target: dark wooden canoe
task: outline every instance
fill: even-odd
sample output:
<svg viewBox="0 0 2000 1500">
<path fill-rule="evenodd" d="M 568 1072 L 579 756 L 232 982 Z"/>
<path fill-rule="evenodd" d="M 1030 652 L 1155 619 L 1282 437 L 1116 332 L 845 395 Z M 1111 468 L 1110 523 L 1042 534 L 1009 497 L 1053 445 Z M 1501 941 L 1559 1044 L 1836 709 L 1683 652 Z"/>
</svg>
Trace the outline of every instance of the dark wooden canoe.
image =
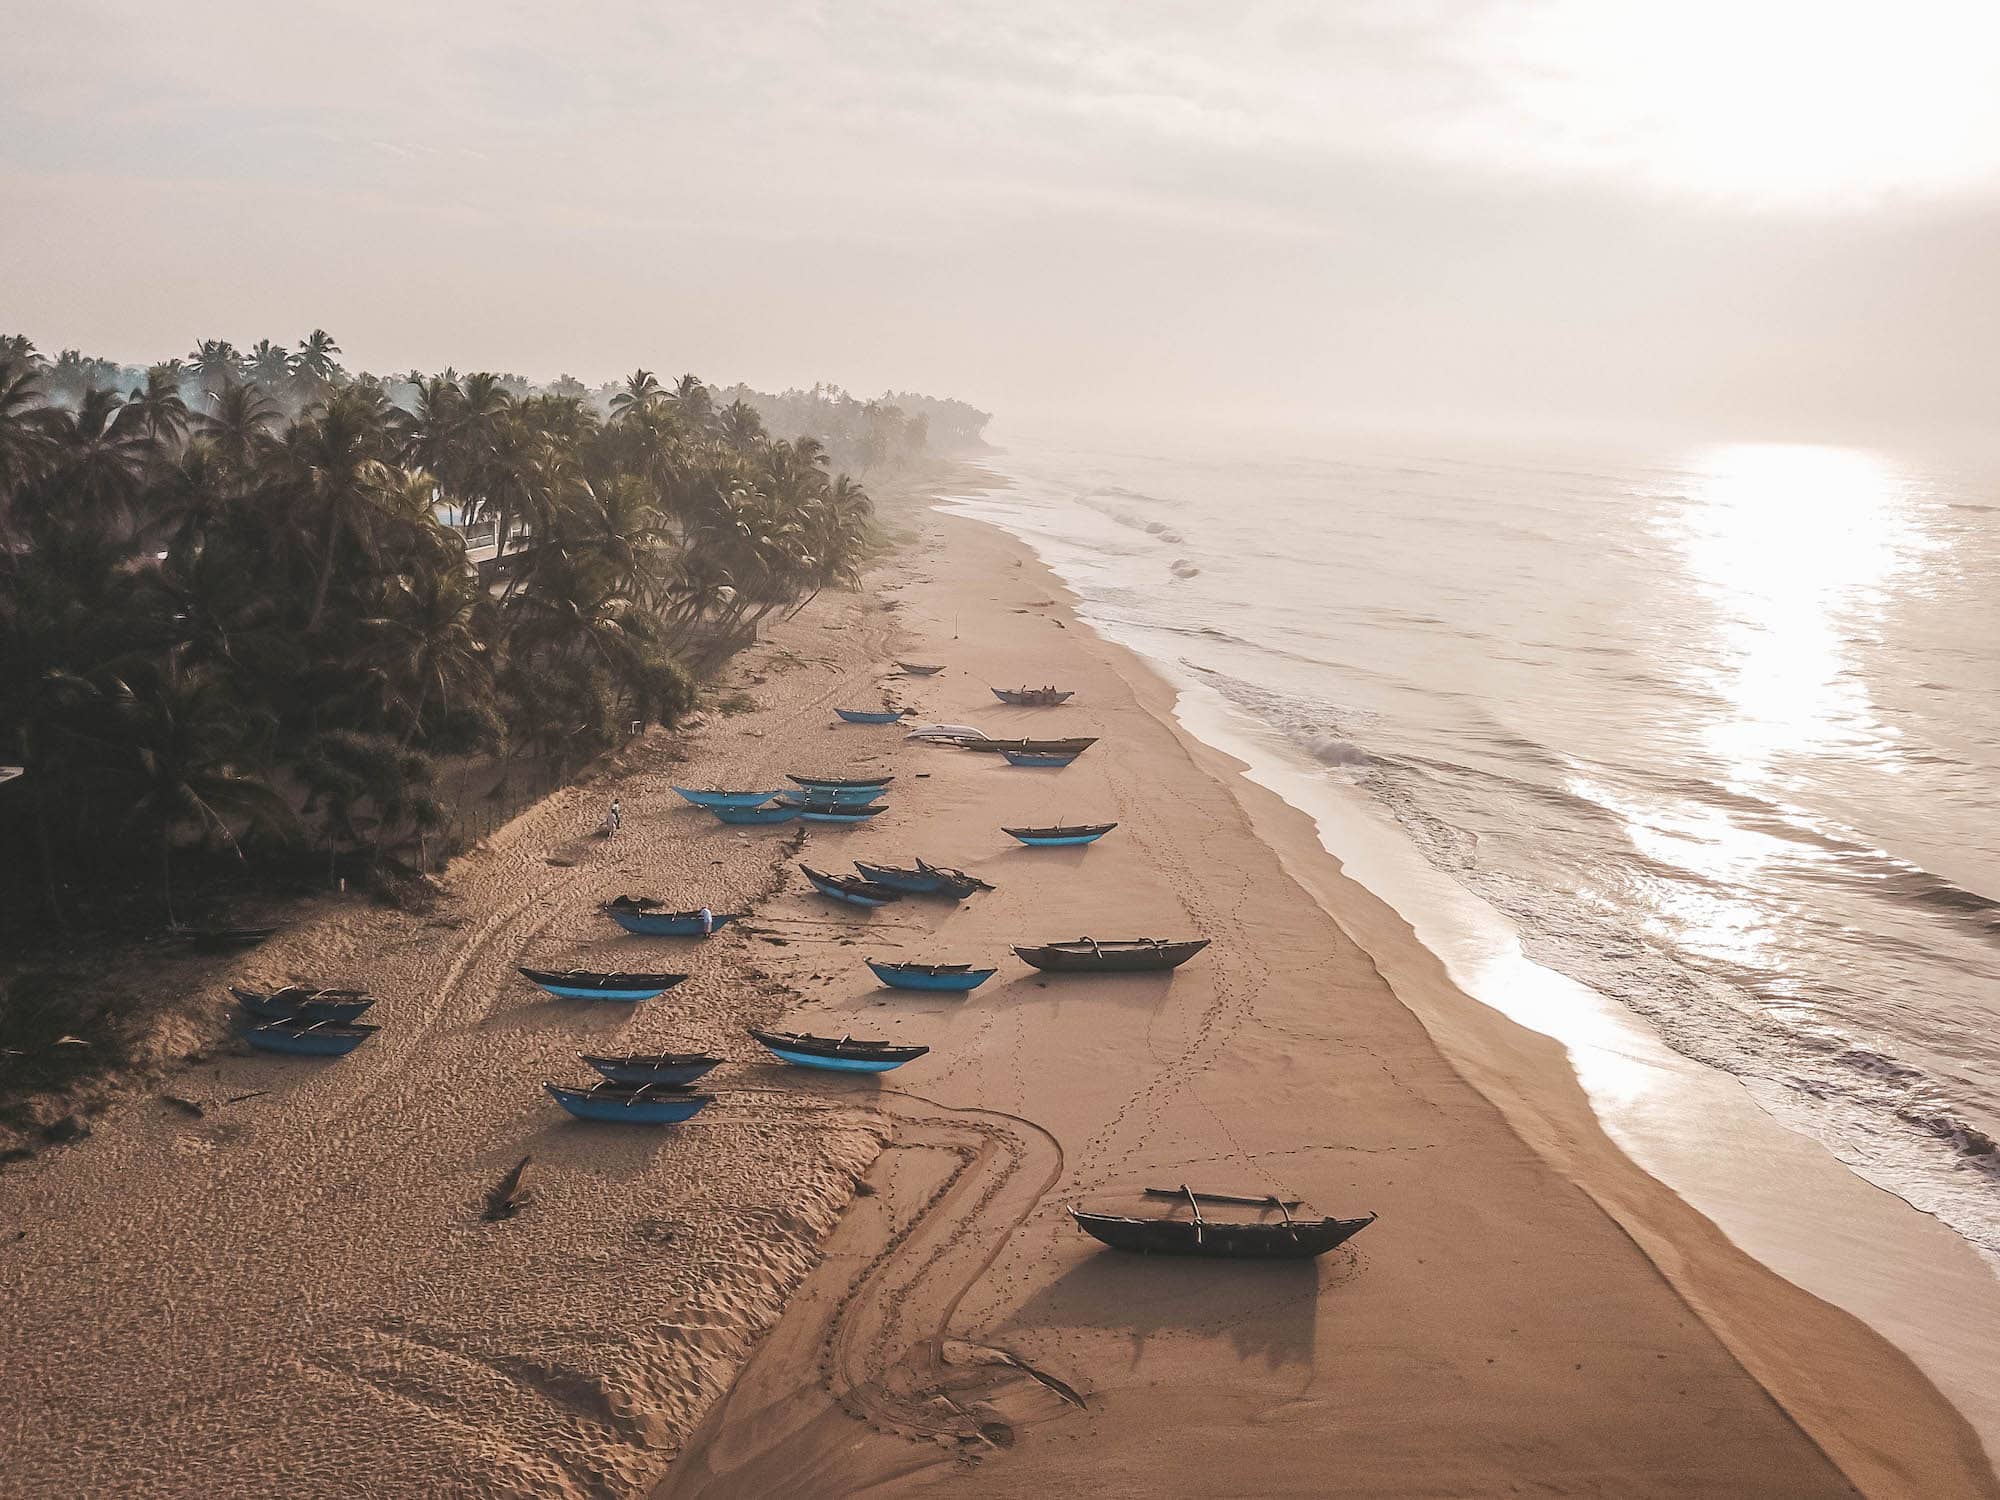
<svg viewBox="0 0 2000 1500">
<path fill-rule="evenodd" d="M 1050 972 L 1081 973 L 1130 972 L 1170 970 L 1187 961 L 1209 944 L 1209 939 L 1174 941 L 1148 939 L 1101 942 L 1087 938 L 1036 946 L 1015 946 L 1014 952 L 1033 967 Z"/>
<path fill-rule="evenodd" d="M 955 741 L 961 749 L 998 754 L 1007 752 L 1044 755 L 1077 755 L 1098 742 L 1096 737 L 1076 737 L 1064 739 L 984 739 Z"/>
<path fill-rule="evenodd" d="M 1360 1219 L 1294 1218 L 1295 1202 L 1195 1192 L 1184 1186 L 1176 1189 L 1145 1189 L 1147 1197 L 1179 1201 L 1177 1207 L 1155 1216 L 1138 1217 L 1068 1208 L 1079 1228 L 1113 1248 L 1135 1253 L 1268 1260 L 1310 1259 L 1330 1251 L 1373 1223 L 1375 1214 Z M 1256 1216 L 1211 1217 L 1203 1212 L 1203 1204 L 1240 1206 L 1256 1210 Z"/>
</svg>

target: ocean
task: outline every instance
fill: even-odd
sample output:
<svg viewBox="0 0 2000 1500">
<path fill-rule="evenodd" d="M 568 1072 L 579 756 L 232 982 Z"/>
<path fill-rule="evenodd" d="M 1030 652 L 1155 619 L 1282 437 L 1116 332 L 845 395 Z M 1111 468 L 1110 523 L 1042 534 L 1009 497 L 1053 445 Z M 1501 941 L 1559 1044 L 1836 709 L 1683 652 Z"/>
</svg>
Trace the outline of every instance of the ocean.
<svg viewBox="0 0 2000 1500">
<path fill-rule="evenodd" d="M 1378 812 L 1427 866 L 1510 923 L 1526 956 L 1641 1018 L 1678 1054 L 1736 1077 L 1772 1118 L 1819 1141 L 1856 1172 L 1951 1226 L 2000 1266 L 2000 576 L 2000 485 L 1974 471 L 1884 453 L 1811 446 L 1707 445 L 1639 459 L 1401 441 L 1344 442 L 1286 456 L 1012 444 L 986 462 L 1008 484 L 955 504 L 1028 540 L 1080 596 L 1082 616 L 1186 688 L 1216 695 L 1300 770 Z"/>
</svg>

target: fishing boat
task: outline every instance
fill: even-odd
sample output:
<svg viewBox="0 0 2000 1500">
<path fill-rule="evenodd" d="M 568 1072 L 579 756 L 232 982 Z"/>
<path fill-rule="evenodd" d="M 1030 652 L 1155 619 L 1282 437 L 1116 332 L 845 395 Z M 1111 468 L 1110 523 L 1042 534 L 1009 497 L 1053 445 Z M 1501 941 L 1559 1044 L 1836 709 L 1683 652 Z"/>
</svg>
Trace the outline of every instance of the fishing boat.
<svg viewBox="0 0 2000 1500">
<path fill-rule="evenodd" d="M 1055 755 L 1079 755 L 1097 742 L 1097 737 L 1074 737 L 1063 739 L 1037 739 L 1027 738 L 1002 740 L 988 738 L 958 741 L 959 748 L 984 753 L 1006 754 L 1010 752 L 1028 754 Z"/>
<path fill-rule="evenodd" d="M 896 664 L 899 669 L 910 676 L 927 677 L 936 675 L 944 670 L 943 664 L 933 665 L 917 664 L 898 660 Z"/>
<path fill-rule="evenodd" d="M 1004 703 L 1017 706 L 1059 706 L 1074 696 L 1074 690 L 1064 691 L 1052 687 L 1034 688 L 1023 687 L 1016 689 L 991 688 L 994 695 Z"/>
<path fill-rule="evenodd" d="M 244 1029 L 243 1037 L 252 1047 L 268 1052 L 309 1056 L 338 1056 L 350 1053 L 381 1028 L 374 1025 L 351 1022 L 343 1023 L 293 1018 L 267 1021 Z"/>
<path fill-rule="evenodd" d="M 868 791 L 872 791 L 879 796 L 896 777 L 891 775 L 869 778 L 824 778 L 788 773 L 787 779 L 814 795 Z"/>
<path fill-rule="evenodd" d="M 1001 831 L 1025 845 L 1036 847 L 1076 846 L 1092 843 L 1117 827 L 1117 822 L 1098 825 L 1057 825 L 1046 827 L 1003 827 Z"/>
<path fill-rule="evenodd" d="M 766 806 L 749 807 L 721 806 L 712 807 L 708 810 L 719 820 L 727 825 L 748 826 L 776 825 L 795 821 L 799 815 L 798 809 L 778 804 Z"/>
<path fill-rule="evenodd" d="M 541 989 L 559 998 L 629 1002 L 634 1003 L 654 998 L 688 978 L 686 974 L 632 972 L 548 971 L 519 966 L 517 972 Z"/>
<path fill-rule="evenodd" d="M 976 988 L 998 971 L 992 968 L 977 968 L 964 964 L 884 963 L 867 958 L 866 963 L 882 983 L 893 988 L 923 991 L 963 993 Z"/>
<path fill-rule="evenodd" d="M 1144 1189 L 1146 1198 L 1179 1200 L 1176 1208 L 1155 1216 L 1137 1217 L 1068 1207 L 1076 1226 L 1111 1247 L 1128 1252 L 1235 1259 L 1311 1259 L 1334 1249 L 1375 1221 L 1374 1213 L 1362 1219 L 1295 1218 L 1298 1201 L 1196 1192 L 1183 1185 L 1174 1189 Z M 1203 1212 L 1204 1203 L 1257 1211 L 1214 1218 Z M 1179 1215 L 1181 1205 L 1188 1210 L 1186 1218 Z"/>
<path fill-rule="evenodd" d="M 892 711 L 873 711 L 853 710 L 836 707 L 834 711 L 839 718 L 848 723 L 867 725 L 886 725 L 898 723 L 910 713 L 906 708 Z"/>
<path fill-rule="evenodd" d="M 723 1060 L 703 1053 L 662 1053 L 645 1055 L 601 1056 L 578 1053 L 579 1058 L 609 1082 L 634 1085 L 677 1086 L 691 1085 Z"/>
<path fill-rule="evenodd" d="M 668 912 L 658 909 L 662 902 L 634 902 L 629 898 L 622 897 L 604 905 L 603 909 L 624 931 L 643 936 L 698 937 L 712 935 L 742 914 L 725 912 L 710 912 L 705 919 L 701 911 Z"/>
<path fill-rule="evenodd" d="M 231 985 L 230 992 L 246 1012 L 266 1020 L 302 1019 L 343 1024 L 354 1022 L 376 1002 L 363 991 L 339 990 L 293 985 L 269 993 Z"/>
<path fill-rule="evenodd" d="M 870 804 L 812 797 L 797 797 L 787 796 L 779 799 L 779 806 L 793 809 L 803 821 L 851 825 L 864 822 L 888 810 L 883 807 Z"/>
<path fill-rule="evenodd" d="M 1009 765 L 1018 768 L 1062 768 L 1068 766 L 1078 757 L 1074 754 L 1048 754 L 1017 751 L 1006 751 L 1003 756 Z"/>
<path fill-rule="evenodd" d="M 1157 971 L 1174 969 L 1209 945 L 1209 939 L 1177 941 L 1147 939 L 1101 942 L 1087 937 L 1071 942 L 1060 942 L 1037 946 L 1016 946 L 1013 951 L 1033 967 L 1049 972 L 1088 973 Z"/>
<path fill-rule="evenodd" d="M 879 1073 L 891 1070 L 927 1053 L 927 1046 L 901 1046 L 879 1041 L 864 1041 L 847 1037 L 833 1038 L 749 1028 L 747 1033 L 783 1061 L 799 1066 L 837 1071 Z"/>
<path fill-rule="evenodd" d="M 801 864 L 800 868 L 816 890 L 833 899 L 865 908 L 876 908 L 901 899 L 901 892 L 858 876 L 830 875 Z"/>
<path fill-rule="evenodd" d="M 864 878 L 909 894 L 936 894 L 960 901 L 976 891 L 995 889 L 991 884 L 959 870 L 931 866 L 919 858 L 913 868 L 881 865 L 857 860 L 854 865 Z"/>
<path fill-rule="evenodd" d="M 569 1114 L 583 1120 L 628 1124 L 664 1124 L 684 1122 L 714 1101 L 712 1095 L 648 1084 L 629 1084 L 604 1081 L 587 1088 L 569 1088 L 545 1081 L 544 1088 Z"/>
<path fill-rule="evenodd" d="M 918 725 L 905 733 L 905 740 L 947 743 L 956 743 L 987 738 L 984 732 L 973 726 L 942 724 Z"/>
<path fill-rule="evenodd" d="M 756 808 L 769 801 L 777 793 L 773 791 L 700 790 L 674 786 L 672 790 L 690 804 L 704 808 Z"/>
<path fill-rule="evenodd" d="M 850 806 L 863 806 L 878 800 L 886 794 L 887 787 L 883 785 L 836 787 L 816 785 L 802 785 L 795 788 L 787 788 L 773 795 L 781 801 L 810 801 L 818 803 L 834 803 Z"/>
</svg>

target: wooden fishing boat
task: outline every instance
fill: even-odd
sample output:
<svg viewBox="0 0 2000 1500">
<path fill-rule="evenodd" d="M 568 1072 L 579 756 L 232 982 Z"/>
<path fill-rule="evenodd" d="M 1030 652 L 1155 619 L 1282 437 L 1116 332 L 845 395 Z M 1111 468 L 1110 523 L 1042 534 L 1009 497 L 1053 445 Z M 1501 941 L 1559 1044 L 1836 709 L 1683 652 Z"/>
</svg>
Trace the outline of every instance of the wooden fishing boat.
<svg viewBox="0 0 2000 1500">
<path fill-rule="evenodd" d="M 610 1082 L 635 1085 L 674 1086 L 691 1085 L 723 1060 L 703 1053 L 662 1053 L 658 1054 L 610 1056 L 577 1054 L 581 1060 Z"/>
<path fill-rule="evenodd" d="M 228 927 L 176 928 L 170 930 L 173 937 L 185 942 L 197 952 L 211 953 L 239 951 L 260 945 L 275 935 L 279 928 L 275 926 L 256 927 Z"/>
<path fill-rule="evenodd" d="M 839 718 L 848 723 L 867 725 L 886 725 L 898 723 L 910 713 L 906 708 L 892 711 L 862 711 L 835 707 L 834 711 Z"/>
<path fill-rule="evenodd" d="M 936 675 L 944 670 L 943 664 L 934 665 L 918 664 L 898 660 L 896 664 L 900 670 L 909 675 L 921 677 L 927 677 Z"/>
<path fill-rule="evenodd" d="M 266 1020 L 302 1019 L 343 1024 L 354 1022 L 376 1002 L 363 991 L 339 990 L 293 985 L 269 993 L 231 985 L 230 992 L 246 1012 Z"/>
<path fill-rule="evenodd" d="M 995 889 L 991 884 L 958 870 L 931 866 L 919 858 L 913 868 L 881 865 L 857 860 L 854 865 L 864 878 L 909 894 L 937 894 L 959 901 L 977 891 Z"/>
<path fill-rule="evenodd" d="M 850 825 L 864 822 L 885 812 L 886 808 L 870 804 L 809 797 L 802 798 L 786 796 L 780 799 L 779 805 L 794 810 L 803 821 Z"/>
<path fill-rule="evenodd" d="M 799 815 L 798 809 L 774 803 L 768 806 L 749 807 L 719 806 L 712 807 L 708 810 L 719 820 L 727 825 L 748 826 L 774 825 L 796 821 Z"/>
<path fill-rule="evenodd" d="M 774 795 L 781 803 L 805 801 L 860 807 L 878 800 L 886 794 L 887 786 L 879 785 L 848 787 L 827 787 L 815 785 L 803 785 L 795 788 L 788 788 Z"/>
<path fill-rule="evenodd" d="M 1001 702 L 1017 706 L 1059 706 L 1074 696 L 1074 690 L 1058 690 L 1052 687 L 1036 688 L 1023 687 L 1016 689 L 990 689 Z"/>
<path fill-rule="evenodd" d="M 1009 765 L 1020 768 L 1063 768 L 1072 763 L 1077 756 L 1073 754 L 1049 754 L 1014 751 L 1006 751 L 1003 756 Z"/>
<path fill-rule="evenodd" d="M 865 908 L 876 908 L 901 899 L 901 892 L 857 876 L 831 875 L 801 864 L 800 868 L 817 891 L 833 899 Z"/>
<path fill-rule="evenodd" d="M 551 971 L 520 967 L 516 971 L 541 989 L 559 998 L 616 1001 L 634 1003 L 654 998 L 686 980 L 686 974 L 633 972 Z"/>
<path fill-rule="evenodd" d="M 604 905 L 603 911 L 625 931 L 642 936 L 703 937 L 718 931 L 742 914 L 726 912 L 710 912 L 705 930 L 701 911 L 669 912 L 657 909 L 662 903 L 628 904 L 629 898 L 620 898 Z"/>
<path fill-rule="evenodd" d="M 1101 942 L 1087 937 L 1073 941 L 1034 946 L 1015 946 L 1014 952 L 1033 967 L 1049 972 L 1078 973 L 1136 972 L 1167 970 L 1178 967 L 1210 944 L 1208 939 L 1177 941 L 1147 939 Z"/>
<path fill-rule="evenodd" d="M 381 1028 L 374 1025 L 352 1022 L 343 1023 L 293 1018 L 268 1021 L 244 1028 L 243 1037 L 252 1047 L 268 1052 L 309 1056 L 338 1056 L 350 1053 Z"/>
<path fill-rule="evenodd" d="M 584 1120 L 628 1124 L 664 1124 L 684 1122 L 714 1101 L 712 1095 L 648 1084 L 629 1084 L 604 1081 L 583 1089 L 560 1086 L 546 1081 L 543 1088 L 571 1115 Z"/>
<path fill-rule="evenodd" d="M 1037 828 L 1027 827 L 1003 827 L 1001 831 L 1025 845 L 1036 847 L 1074 846 L 1092 843 L 1117 827 L 1117 822 L 1098 825 L 1057 825 Z"/>
<path fill-rule="evenodd" d="M 676 786 L 671 789 L 686 801 L 696 806 L 711 809 L 724 807 L 733 808 L 757 808 L 776 795 L 775 791 L 698 790 Z"/>
<path fill-rule="evenodd" d="M 782 1060 L 793 1065 L 836 1071 L 874 1073 L 889 1071 L 927 1053 L 927 1046 L 901 1046 L 879 1041 L 864 1041 L 848 1037 L 832 1038 L 748 1028 L 748 1034 Z"/>
<path fill-rule="evenodd" d="M 1097 742 L 1097 737 L 1074 737 L 1063 739 L 986 739 L 957 741 L 959 748 L 984 753 L 1005 754 L 1009 752 L 1028 754 L 1059 755 L 1079 755 Z"/>
<path fill-rule="evenodd" d="M 1144 1189 L 1147 1198 L 1178 1200 L 1178 1206 L 1157 1216 L 1136 1217 L 1068 1207 L 1077 1227 L 1115 1249 L 1138 1253 L 1238 1259 L 1311 1259 L 1332 1250 L 1375 1221 L 1375 1214 L 1359 1219 L 1302 1219 L 1294 1217 L 1297 1201 L 1195 1192 L 1184 1185 L 1175 1189 Z M 1254 1217 L 1246 1213 L 1213 1218 L 1203 1212 L 1203 1204 L 1257 1210 Z M 1188 1216 L 1181 1218 L 1178 1208 L 1185 1207 Z"/>
<path fill-rule="evenodd" d="M 827 778 L 806 776 L 788 772 L 787 780 L 815 795 L 871 790 L 879 796 L 896 777 L 891 775 L 869 778 Z"/>
<path fill-rule="evenodd" d="M 963 964 L 884 963 L 867 958 L 866 963 L 882 983 L 893 988 L 923 991 L 963 993 L 976 988 L 998 971 L 992 968 L 977 968 Z"/>
<path fill-rule="evenodd" d="M 973 726 L 942 724 L 928 724 L 918 726 L 907 731 L 904 737 L 908 740 L 924 741 L 957 744 L 961 742 L 986 739 L 985 733 Z"/>
</svg>

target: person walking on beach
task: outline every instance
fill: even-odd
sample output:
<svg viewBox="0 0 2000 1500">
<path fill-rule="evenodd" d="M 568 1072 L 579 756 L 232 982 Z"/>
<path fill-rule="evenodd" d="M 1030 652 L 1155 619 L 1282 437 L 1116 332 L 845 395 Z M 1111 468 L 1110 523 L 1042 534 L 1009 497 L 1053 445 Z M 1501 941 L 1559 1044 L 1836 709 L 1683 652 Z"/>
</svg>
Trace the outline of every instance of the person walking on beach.
<svg viewBox="0 0 2000 1500">
<path fill-rule="evenodd" d="M 711 936 L 714 930 L 713 921 L 713 914 L 711 908 L 705 904 L 699 912 L 703 937 Z"/>
<path fill-rule="evenodd" d="M 614 797 L 611 803 L 606 822 L 606 837 L 615 835 L 620 829 L 622 822 L 621 804 L 619 799 Z"/>
</svg>

